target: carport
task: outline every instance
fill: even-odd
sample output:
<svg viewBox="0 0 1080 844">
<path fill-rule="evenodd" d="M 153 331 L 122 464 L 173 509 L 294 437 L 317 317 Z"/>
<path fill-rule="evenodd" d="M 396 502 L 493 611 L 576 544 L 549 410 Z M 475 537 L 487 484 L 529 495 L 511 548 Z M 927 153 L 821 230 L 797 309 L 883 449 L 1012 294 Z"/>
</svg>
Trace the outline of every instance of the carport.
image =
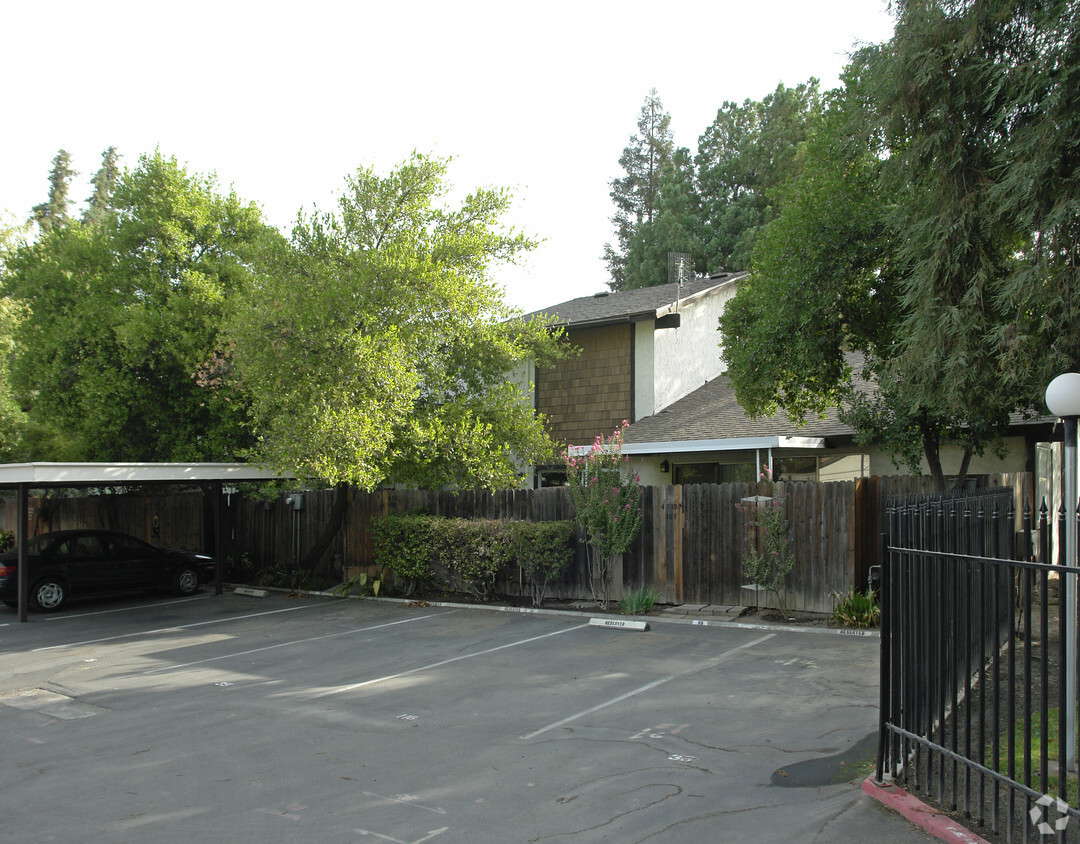
<svg viewBox="0 0 1080 844">
<path fill-rule="evenodd" d="M 211 499 L 212 528 L 216 549 L 223 548 L 221 501 L 224 483 L 276 480 L 293 477 L 269 471 L 253 465 L 236 463 L 35 463 L 0 464 L 0 488 L 14 488 L 17 494 L 17 513 L 15 534 L 18 559 L 18 616 L 20 622 L 27 622 L 27 543 L 29 490 L 33 489 L 84 488 L 154 484 L 209 484 Z M 215 567 L 215 594 L 222 593 L 222 566 L 219 562 Z"/>
</svg>

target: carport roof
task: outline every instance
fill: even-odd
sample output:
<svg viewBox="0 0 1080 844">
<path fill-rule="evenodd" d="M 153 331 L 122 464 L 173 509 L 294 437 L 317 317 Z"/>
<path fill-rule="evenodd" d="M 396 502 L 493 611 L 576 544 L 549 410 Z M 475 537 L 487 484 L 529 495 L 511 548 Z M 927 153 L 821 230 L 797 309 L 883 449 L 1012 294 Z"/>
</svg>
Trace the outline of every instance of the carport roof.
<svg viewBox="0 0 1080 844">
<path fill-rule="evenodd" d="M 292 476 L 266 470 L 255 465 L 236 463 L 70 463 L 34 462 L 35 463 L 0 464 L 0 486 L 24 486 L 35 487 L 128 484 L 170 482 L 175 483 L 209 481 L 262 481 Z"/>
</svg>

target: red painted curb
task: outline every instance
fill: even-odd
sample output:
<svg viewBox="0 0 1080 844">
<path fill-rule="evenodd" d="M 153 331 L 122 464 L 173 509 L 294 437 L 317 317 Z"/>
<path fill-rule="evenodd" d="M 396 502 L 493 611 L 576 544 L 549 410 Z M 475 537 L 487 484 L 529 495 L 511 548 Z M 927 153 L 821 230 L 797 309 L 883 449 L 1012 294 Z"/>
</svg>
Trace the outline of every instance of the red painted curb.
<svg viewBox="0 0 1080 844">
<path fill-rule="evenodd" d="M 896 785 L 879 783 L 870 776 L 865 779 L 862 785 L 862 790 L 886 806 L 894 810 L 913 823 L 943 841 L 970 844 L 990 844 L 985 839 L 971 832 L 950 817 L 937 810 L 931 808 Z"/>
</svg>

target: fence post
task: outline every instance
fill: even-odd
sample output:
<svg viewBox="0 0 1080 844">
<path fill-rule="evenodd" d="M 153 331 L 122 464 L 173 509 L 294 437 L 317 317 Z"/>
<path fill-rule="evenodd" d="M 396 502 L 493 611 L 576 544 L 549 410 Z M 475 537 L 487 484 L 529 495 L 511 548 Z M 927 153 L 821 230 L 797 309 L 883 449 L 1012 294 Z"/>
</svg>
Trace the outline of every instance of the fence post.
<svg viewBox="0 0 1080 844">
<path fill-rule="evenodd" d="M 887 554 L 888 538 L 887 534 L 883 533 L 879 535 L 879 558 L 881 569 L 881 587 L 882 591 L 880 619 L 879 696 L 879 731 L 876 782 L 883 782 L 887 753 L 889 732 L 886 725 L 890 722 L 889 703 L 891 696 L 891 681 L 892 675 L 890 639 L 891 627 L 891 613 L 889 605 L 890 596 L 895 590 L 891 589 L 890 576 L 892 568 Z"/>
</svg>

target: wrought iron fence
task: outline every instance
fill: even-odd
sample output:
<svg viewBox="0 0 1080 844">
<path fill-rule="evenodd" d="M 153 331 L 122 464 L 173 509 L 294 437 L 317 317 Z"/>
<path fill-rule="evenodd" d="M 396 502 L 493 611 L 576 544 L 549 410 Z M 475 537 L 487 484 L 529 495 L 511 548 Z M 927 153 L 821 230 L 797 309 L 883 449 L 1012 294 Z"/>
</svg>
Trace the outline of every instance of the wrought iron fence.
<svg viewBox="0 0 1080 844">
<path fill-rule="evenodd" d="M 1045 505 L 1036 526 L 1026 506 L 1018 537 L 1011 497 L 1007 491 L 889 501 L 886 513 L 887 531 L 883 540 L 879 781 L 890 779 L 1010 841 L 1080 840 L 1076 771 L 1066 772 L 1066 723 L 1067 673 L 1065 643 L 1068 622 L 1064 583 L 1075 582 L 1080 569 L 1049 564 L 1049 533 Z M 1060 511 L 1059 534 L 1063 536 L 1065 513 Z"/>
</svg>

